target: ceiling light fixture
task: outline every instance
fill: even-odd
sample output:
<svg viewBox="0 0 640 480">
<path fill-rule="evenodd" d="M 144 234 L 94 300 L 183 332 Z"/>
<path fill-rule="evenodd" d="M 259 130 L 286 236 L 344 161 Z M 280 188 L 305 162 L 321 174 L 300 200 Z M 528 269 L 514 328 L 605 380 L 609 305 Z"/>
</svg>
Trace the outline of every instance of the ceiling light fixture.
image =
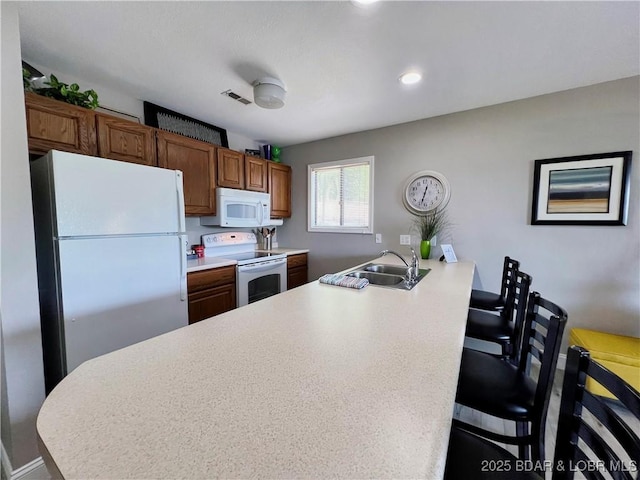
<svg viewBox="0 0 640 480">
<path fill-rule="evenodd" d="M 409 85 L 414 84 L 420 82 L 422 78 L 422 75 L 418 72 L 408 72 L 401 75 L 399 79 L 402 84 Z"/>
<path fill-rule="evenodd" d="M 254 102 L 260 107 L 268 109 L 275 109 L 282 108 L 284 105 L 285 93 L 284 84 L 278 79 L 271 77 L 264 77 L 254 82 Z"/>
</svg>

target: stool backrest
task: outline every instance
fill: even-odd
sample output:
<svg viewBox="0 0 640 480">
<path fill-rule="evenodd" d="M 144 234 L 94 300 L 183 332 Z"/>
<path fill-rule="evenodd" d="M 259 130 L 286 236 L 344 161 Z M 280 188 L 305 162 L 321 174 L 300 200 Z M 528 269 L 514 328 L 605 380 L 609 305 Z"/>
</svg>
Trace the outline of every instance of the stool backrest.
<svg viewBox="0 0 640 480">
<path fill-rule="evenodd" d="M 572 479 L 577 471 L 587 478 L 604 478 L 601 473 L 606 471 L 615 479 L 635 479 L 640 467 L 640 393 L 619 377 L 590 358 L 589 352 L 582 347 L 572 346 L 568 351 L 560 408 L 558 428 L 556 442 L 553 480 Z M 587 377 L 594 379 L 615 396 L 617 401 L 591 394 L 585 387 Z"/>
<path fill-rule="evenodd" d="M 517 363 L 518 355 L 522 338 L 523 326 L 526 314 L 527 302 L 532 281 L 532 277 L 526 273 L 516 270 L 513 275 L 508 290 L 504 309 L 499 313 L 503 318 L 514 322 L 514 331 L 509 359 L 513 364 Z"/>
<path fill-rule="evenodd" d="M 501 284 L 501 291 L 500 293 L 501 297 L 506 299 L 509 285 L 514 278 L 516 273 L 519 269 L 520 265 L 520 262 L 505 255 L 503 266 L 503 270 Z"/>
<path fill-rule="evenodd" d="M 524 374 L 530 376 L 535 375 L 531 368 L 534 357 L 539 363 L 538 368 L 534 369 L 537 373 L 534 405 L 535 409 L 534 415 L 539 423 L 540 434 L 543 439 L 553 380 L 558 360 L 563 332 L 568 318 L 567 312 L 563 308 L 544 298 L 537 292 L 530 292 L 528 300 L 519 357 L 518 369 Z M 544 452 L 540 452 L 541 458 L 544 456 Z"/>
</svg>

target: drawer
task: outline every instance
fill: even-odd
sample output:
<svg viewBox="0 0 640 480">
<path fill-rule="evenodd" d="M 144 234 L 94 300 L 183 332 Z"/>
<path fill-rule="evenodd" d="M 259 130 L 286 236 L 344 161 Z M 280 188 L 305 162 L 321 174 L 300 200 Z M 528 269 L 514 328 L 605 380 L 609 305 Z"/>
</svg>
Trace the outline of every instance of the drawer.
<svg viewBox="0 0 640 480">
<path fill-rule="evenodd" d="M 236 269 L 235 265 L 216 268 L 187 273 L 187 280 L 188 292 L 191 293 L 213 287 L 233 283 L 236 281 Z"/>
<path fill-rule="evenodd" d="M 292 268 L 300 266 L 306 266 L 307 264 L 307 253 L 301 253 L 303 254 L 299 254 L 287 256 L 287 264 L 288 268 Z"/>
</svg>

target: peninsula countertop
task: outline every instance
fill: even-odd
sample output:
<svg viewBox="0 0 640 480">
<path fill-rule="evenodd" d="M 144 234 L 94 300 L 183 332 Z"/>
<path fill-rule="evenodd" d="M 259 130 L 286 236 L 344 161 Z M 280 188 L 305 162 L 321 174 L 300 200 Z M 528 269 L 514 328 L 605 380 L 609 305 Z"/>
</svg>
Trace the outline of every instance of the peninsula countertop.
<svg viewBox="0 0 640 480">
<path fill-rule="evenodd" d="M 120 478 L 188 479 L 265 477 L 270 478 L 440 478 L 443 474 L 474 267 L 469 261 L 451 264 L 423 259 L 420 267 L 433 269 L 411 292 L 372 286 L 359 290 L 322 284 L 316 281 L 286 292 L 85 362 L 66 377 L 47 397 L 36 421 L 42 455 L 52 474 L 68 478 Z M 383 258 L 384 263 L 396 263 L 392 258 Z"/>
</svg>

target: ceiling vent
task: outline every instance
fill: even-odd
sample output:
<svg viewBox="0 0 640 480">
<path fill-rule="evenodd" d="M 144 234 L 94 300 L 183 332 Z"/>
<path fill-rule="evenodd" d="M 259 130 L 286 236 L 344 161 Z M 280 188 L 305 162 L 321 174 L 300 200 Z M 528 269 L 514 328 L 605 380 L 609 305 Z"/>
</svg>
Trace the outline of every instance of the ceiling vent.
<svg viewBox="0 0 640 480">
<path fill-rule="evenodd" d="M 227 90 L 220 93 L 223 95 L 225 95 L 232 99 L 237 101 L 245 105 L 247 105 L 253 103 L 249 100 L 237 94 L 230 89 Z"/>
</svg>

